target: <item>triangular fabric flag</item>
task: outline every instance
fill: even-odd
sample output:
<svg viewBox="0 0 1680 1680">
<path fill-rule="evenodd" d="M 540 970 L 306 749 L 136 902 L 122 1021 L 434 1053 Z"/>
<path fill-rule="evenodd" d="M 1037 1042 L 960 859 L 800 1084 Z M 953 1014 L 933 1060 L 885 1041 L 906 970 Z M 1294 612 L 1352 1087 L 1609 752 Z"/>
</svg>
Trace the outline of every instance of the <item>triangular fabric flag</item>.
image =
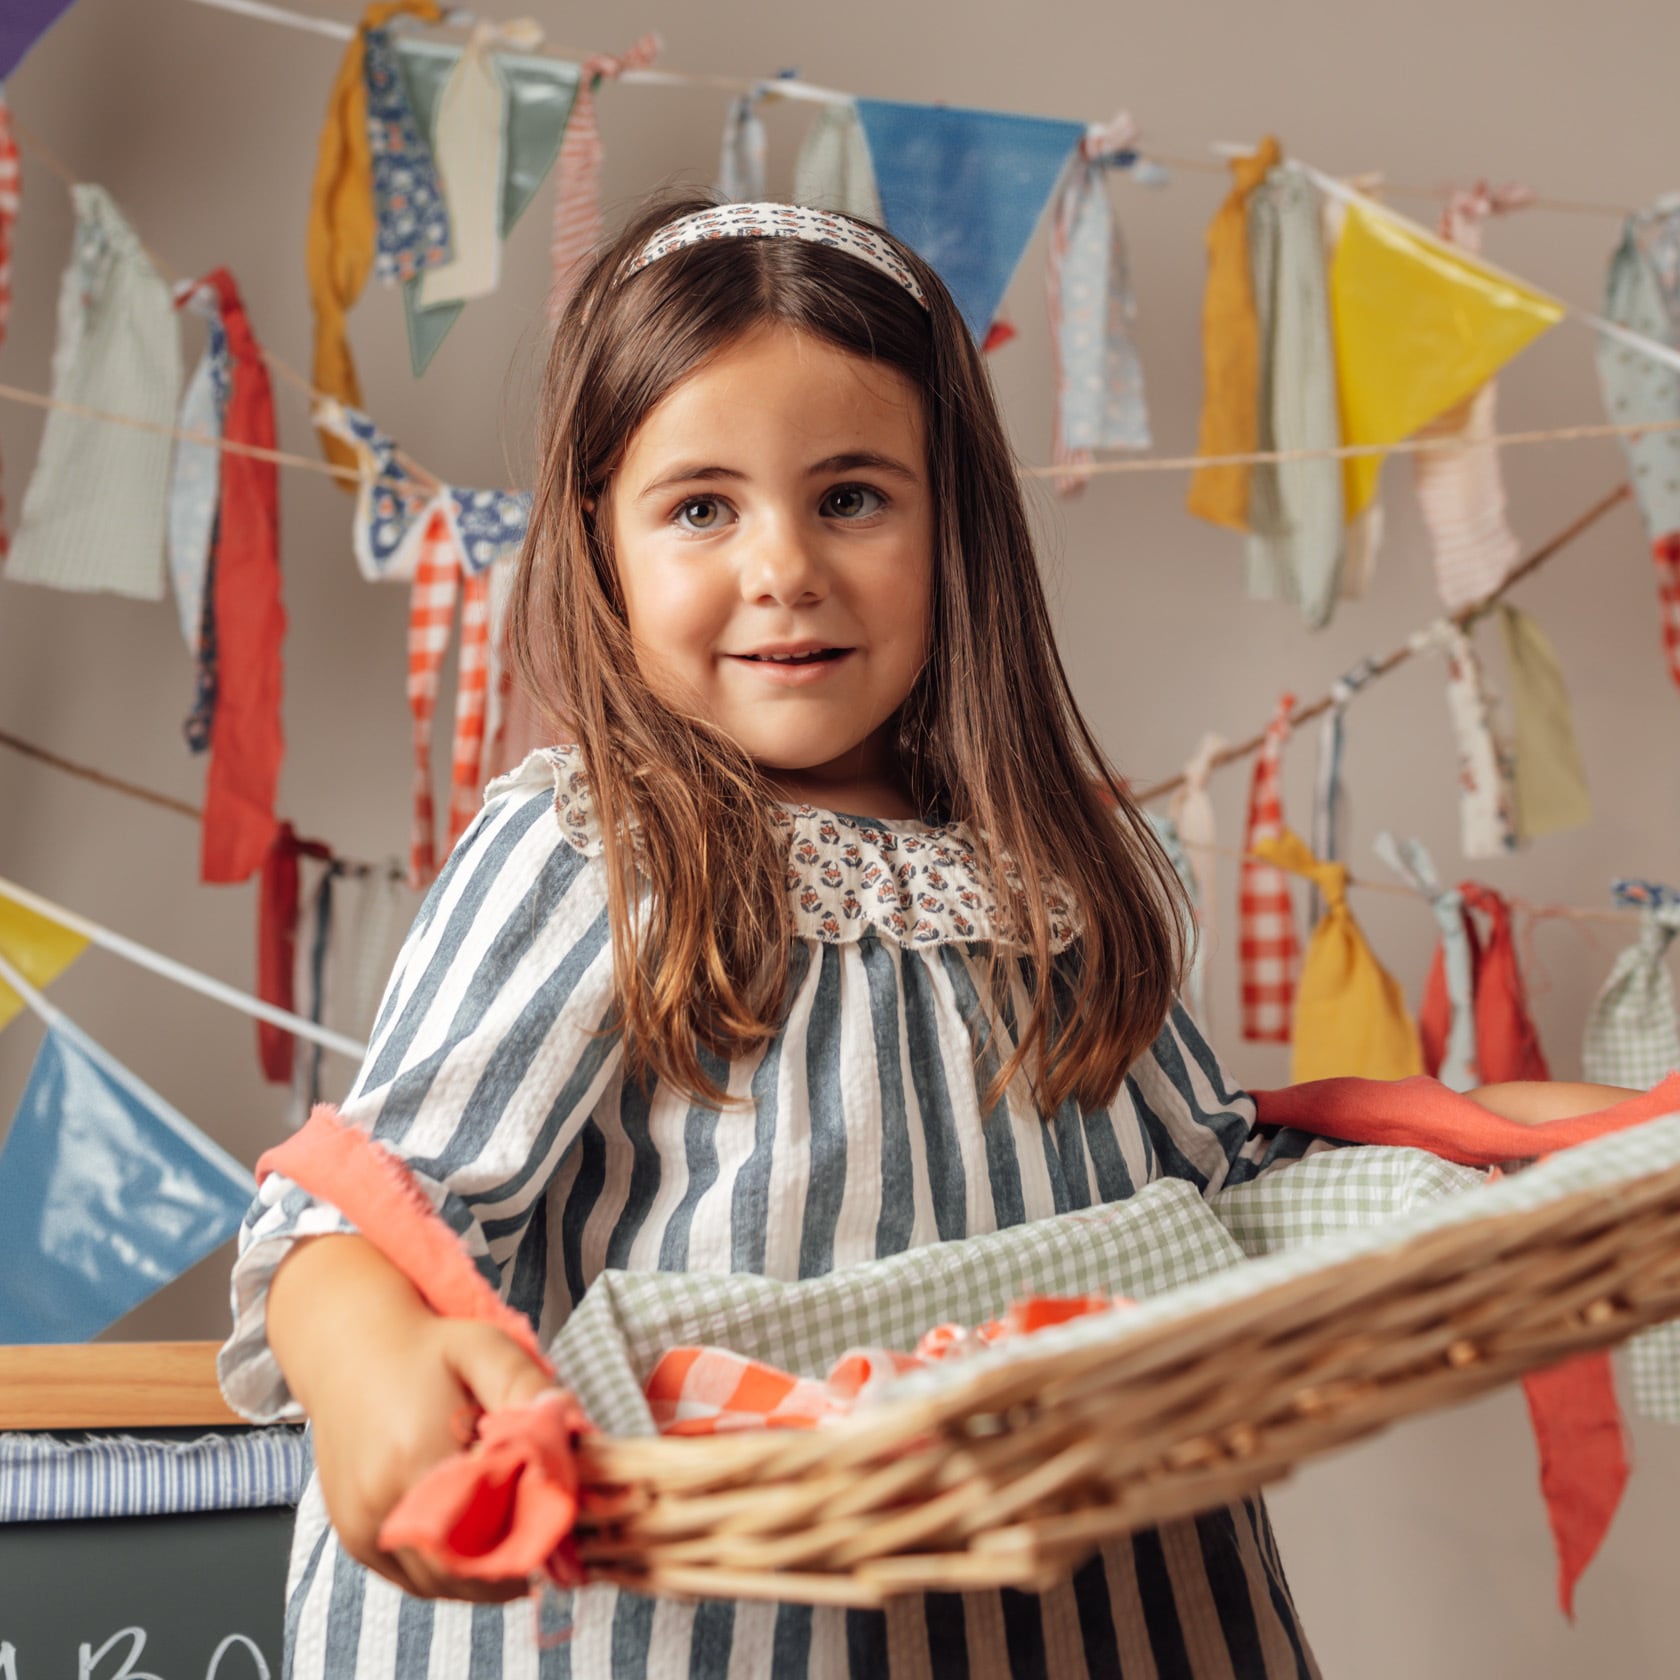
<svg viewBox="0 0 1680 1680">
<path fill-rule="evenodd" d="M 1346 204 L 1342 231 L 1330 266 L 1330 291 L 1345 445 L 1382 445 L 1400 442 L 1478 390 L 1501 366 L 1564 317 L 1562 304 L 1447 244 L 1365 198 L 1353 196 Z M 1374 497 L 1383 457 L 1369 454 L 1345 460 L 1345 501 L 1349 517 L 1361 512 Z"/>
<path fill-rule="evenodd" d="M 1680 928 L 1680 893 L 1663 884 L 1624 878 L 1613 883 L 1612 896 L 1618 907 L 1642 912 L 1638 941 L 1620 954 L 1589 1013 L 1584 1032 L 1583 1069 L 1588 1081 L 1648 1090 L 1680 1066 L 1680 1024 L 1676 1018 L 1674 986 L 1666 965 L 1667 952 Z"/>
<path fill-rule="evenodd" d="M 600 177 L 605 157 L 598 127 L 594 95 L 599 81 L 650 65 L 662 48 L 657 33 L 644 34 L 623 56 L 594 55 L 580 66 L 576 97 L 559 149 L 555 202 L 551 236 L 551 267 L 553 278 L 549 301 L 550 318 L 558 321 L 587 263 L 592 259 L 604 233 L 600 204 Z"/>
<path fill-rule="evenodd" d="M 10 110 L 5 97 L 4 87 L 0 85 L 0 344 L 4 344 L 9 320 L 11 300 L 11 256 L 13 231 L 21 206 L 21 161 L 14 134 Z M 0 497 L 0 560 L 8 553 L 9 541 L 4 521 L 4 500 Z"/>
<path fill-rule="evenodd" d="M 1344 864 L 1318 860 L 1297 834 L 1287 829 L 1276 836 L 1256 838 L 1250 848 L 1269 862 L 1311 881 L 1325 899 L 1325 914 L 1310 936 L 1295 994 L 1291 1078 L 1298 1082 L 1343 1075 L 1392 1081 L 1422 1073 L 1418 1038 L 1398 983 L 1380 964 L 1346 903 L 1348 872 Z"/>
<path fill-rule="evenodd" d="M 1424 1071 L 1454 1091 L 1469 1091 L 1479 1084 L 1475 998 L 1476 956 L 1480 954 L 1460 891 L 1442 890 L 1428 849 L 1417 839 L 1398 840 L 1386 831 L 1379 833 L 1373 845 L 1379 857 L 1429 903 L 1440 934 L 1419 1011 L 1418 1026 Z"/>
<path fill-rule="evenodd" d="M 1188 858 L 1195 885 L 1192 895 L 1197 914 L 1198 934 L 1195 957 L 1190 976 L 1191 1012 L 1206 1036 L 1211 1028 L 1205 976 L 1216 947 L 1217 879 L 1216 862 L 1216 813 L 1207 787 L 1215 759 L 1228 745 L 1221 735 L 1206 732 L 1182 772 L 1182 782 L 1169 802 L 1169 815 Z"/>
<path fill-rule="evenodd" d="M 1513 719 L 1514 791 L 1518 829 L 1525 840 L 1591 823 L 1592 810 L 1562 671 L 1551 643 L 1532 616 L 1508 603 L 1500 603 L 1500 626 L 1505 648 Z"/>
<path fill-rule="evenodd" d="M 1506 517 L 1506 499 L 1499 450 L 1491 441 L 1495 433 L 1496 382 L 1490 379 L 1469 399 L 1420 429 L 1418 437 L 1440 441 L 1455 440 L 1459 447 L 1425 450 L 1414 455 L 1414 473 L 1419 503 L 1434 551 L 1434 566 L 1440 599 L 1448 611 L 1455 612 L 1488 595 L 1505 578 L 1521 554 Z M 1519 185 L 1493 190 L 1484 183 L 1452 193 L 1438 227 L 1442 238 L 1463 251 L 1479 253 L 1483 222 L 1491 215 L 1510 212 L 1532 201 L 1532 193 Z"/>
<path fill-rule="evenodd" d="M 994 112 L 861 99 L 855 103 L 868 144 L 886 227 L 928 261 L 944 281 L 977 343 L 983 341 L 1069 157 L 1085 136 L 1084 124 Z"/>
<path fill-rule="evenodd" d="M 133 230 L 102 187 L 80 183 L 71 188 L 76 212 L 75 251 L 61 282 L 51 396 L 60 406 L 50 410 L 5 572 L 6 579 L 81 591 L 104 590 L 149 600 L 162 600 L 169 460 L 180 385 L 179 330 L 169 287 L 158 274 Z M 125 426 L 73 412 L 77 407 L 124 415 L 156 430 Z"/>
<path fill-rule="evenodd" d="M 1057 391 L 1052 460 L 1062 471 L 1054 482 L 1061 494 L 1074 494 L 1088 483 L 1093 450 L 1149 447 L 1151 442 L 1141 364 L 1130 328 L 1136 311 L 1124 241 L 1108 195 L 1107 172 L 1135 163 L 1136 124 L 1123 112 L 1109 124 L 1091 129 L 1068 164 L 1051 213 L 1046 278 Z"/>
<path fill-rule="evenodd" d="M 0 82 L 9 77 L 36 43 L 69 7 L 73 0 L 8 0 L 0 11 Z"/>
<path fill-rule="evenodd" d="M 339 65 L 319 140 L 307 237 L 307 272 L 315 325 L 311 383 L 317 392 L 353 405 L 360 404 L 360 389 L 347 337 L 347 314 L 364 288 L 374 263 L 377 235 L 365 68 L 365 40 L 368 30 L 381 28 L 395 16 L 410 15 L 435 24 L 443 15 L 439 0 L 377 0 L 369 6 Z M 339 466 L 354 466 L 354 459 L 342 441 L 322 435 L 325 457 Z"/>
<path fill-rule="evenodd" d="M 278 468 L 275 460 L 224 450 L 221 455 L 218 515 L 212 564 L 215 617 L 216 688 L 202 826 L 201 877 L 207 883 L 243 882 L 260 868 L 278 826 L 275 804 L 284 747 L 282 724 L 282 648 L 286 627 L 280 580 Z M 264 354 L 252 331 L 237 285 L 225 269 L 216 269 L 203 282 L 216 291 L 233 374 L 224 431 L 228 440 L 272 452 L 277 444 L 272 392 Z"/>
<path fill-rule="evenodd" d="M 884 218 L 870 154 L 854 100 L 827 103 L 818 109 L 801 142 L 794 169 L 793 202 L 882 225 Z"/>
<path fill-rule="evenodd" d="M 1455 740 L 1460 806 L 1462 848 L 1466 858 L 1487 858 L 1513 853 L 1520 845 L 1511 783 L 1512 765 L 1510 750 L 1495 729 L 1492 701 L 1479 660 L 1464 629 L 1451 619 L 1442 619 L 1411 637 L 1410 646 L 1414 653 L 1439 652 L 1446 662 L 1448 706 Z"/>
<path fill-rule="evenodd" d="M 32 987 L 46 987 L 70 966 L 86 948 L 88 939 L 9 898 L 0 895 L 0 958 L 10 964 Z M 0 1029 L 9 1024 L 24 1007 L 24 1000 L 0 979 Z"/>
<path fill-rule="evenodd" d="M 0 1227 L 7 1232 L 7 1263 L 0 1271 L 0 1344 L 74 1343 L 90 1340 L 210 1253 L 236 1231 L 256 1188 L 250 1173 L 54 1010 L 0 1156 Z"/>
<path fill-rule="evenodd" d="M 1256 759 L 1250 792 L 1239 884 L 1239 955 L 1242 1037 L 1249 1042 L 1289 1043 L 1299 953 L 1291 893 L 1283 871 L 1252 856 L 1257 841 L 1277 837 L 1284 832 L 1281 755 L 1290 733 L 1294 694 L 1282 694 Z"/>
<path fill-rule="evenodd" d="M 1260 349 L 1248 240 L 1248 198 L 1282 159 L 1277 139 L 1267 135 L 1255 153 L 1231 159 L 1232 188 L 1205 232 L 1208 266 L 1202 313 L 1203 393 L 1197 454 L 1203 456 L 1252 453 L 1256 450 L 1259 411 Z M 1239 531 L 1250 527 L 1250 467 L 1240 464 L 1200 466 L 1192 477 L 1186 505 L 1193 515 Z"/>
<path fill-rule="evenodd" d="M 410 105 L 388 29 L 368 26 L 363 32 L 363 65 L 368 140 L 376 218 L 374 272 L 384 284 L 400 284 L 450 260 L 453 253 L 450 220 L 431 150 Z"/>
<path fill-rule="evenodd" d="M 1259 359 L 1256 450 L 1300 454 L 1302 458 L 1256 463 L 1249 469 L 1247 587 L 1251 597 L 1297 604 L 1310 628 L 1326 625 L 1347 579 L 1341 462 L 1331 453 L 1341 441 L 1320 198 L 1314 183 L 1298 170 L 1274 169 L 1249 196 L 1247 238 Z"/>
<path fill-rule="evenodd" d="M 498 234 L 505 241 L 553 167 L 577 92 L 579 68 L 567 62 L 506 53 L 493 53 L 491 59 L 502 85 L 504 101 Z M 440 103 L 462 57 L 459 49 L 402 35 L 396 39 L 397 61 L 420 130 L 435 144 Z M 417 378 L 423 374 L 464 306 L 458 303 L 421 304 L 421 288 L 436 277 L 429 274 L 406 284 L 403 291 L 412 370 Z M 501 30 L 505 40 L 513 26 Z"/>
</svg>

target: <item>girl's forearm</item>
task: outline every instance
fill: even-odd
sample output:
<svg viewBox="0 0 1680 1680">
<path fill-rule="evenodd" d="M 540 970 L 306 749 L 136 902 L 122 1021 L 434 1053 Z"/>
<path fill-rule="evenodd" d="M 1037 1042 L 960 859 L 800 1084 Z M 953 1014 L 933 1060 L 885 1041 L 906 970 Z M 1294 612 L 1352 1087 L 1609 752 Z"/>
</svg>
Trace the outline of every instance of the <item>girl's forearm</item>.
<svg viewBox="0 0 1680 1680">
<path fill-rule="evenodd" d="M 1493 1113 L 1520 1123 L 1540 1123 L 1599 1111 L 1640 1093 L 1619 1087 L 1579 1082 L 1526 1081 L 1492 1084 L 1475 1088 L 1466 1094 Z"/>
</svg>

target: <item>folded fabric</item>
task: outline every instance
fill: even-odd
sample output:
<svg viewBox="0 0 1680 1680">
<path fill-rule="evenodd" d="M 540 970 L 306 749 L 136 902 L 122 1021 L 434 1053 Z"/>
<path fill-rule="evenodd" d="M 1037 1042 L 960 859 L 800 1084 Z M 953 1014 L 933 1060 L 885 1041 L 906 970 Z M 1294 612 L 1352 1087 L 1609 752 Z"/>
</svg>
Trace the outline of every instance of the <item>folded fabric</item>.
<svg viewBox="0 0 1680 1680">
<path fill-rule="evenodd" d="M 1638 941 L 1620 954 L 1590 1010 L 1585 1029 L 1583 1066 L 1589 1080 L 1644 1088 L 1680 1067 L 1680 1023 L 1676 1016 L 1673 983 L 1666 966 L 1666 955 L 1680 927 L 1680 892 L 1658 883 L 1629 879 L 1613 883 L 1613 899 L 1620 908 L 1641 911 Z"/>
<path fill-rule="evenodd" d="M 178 325 L 169 287 L 157 273 L 137 236 L 103 188 L 80 183 L 72 188 L 76 214 L 75 249 L 60 286 L 51 396 L 57 405 L 50 411 L 5 570 L 6 579 L 81 591 L 103 590 L 149 600 L 162 600 L 170 448 L 180 386 Z M 79 407 L 140 421 L 133 427 L 74 412 Z"/>
</svg>

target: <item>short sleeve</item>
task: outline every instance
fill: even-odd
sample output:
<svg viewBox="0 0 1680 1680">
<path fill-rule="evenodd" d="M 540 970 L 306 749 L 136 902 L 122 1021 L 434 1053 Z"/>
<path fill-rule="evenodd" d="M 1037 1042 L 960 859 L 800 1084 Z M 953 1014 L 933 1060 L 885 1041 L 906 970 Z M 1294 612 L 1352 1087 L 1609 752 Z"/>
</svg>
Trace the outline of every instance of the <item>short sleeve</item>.
<svg viewBox="0 0 1680 1680">
<path fill-rule="evenodd" d="M 504 1300 L 515 1254 L 543 1194 L 620 1063 L 621 1039 L 611 1031 L 612 978 L 604 864 L 570 843 L 559 824 L 551 785 L 517 786 L 490 801 L 463 837 L 421 907 L 387 986 L 364 1062 L 339 1113 L 398 1155 Z M 276 1172 L 266 1178 L 242 1228 L 232 1280 L 234 1327 L 217 1363 L 223 1391 L 232 1407 L 257 1422 L 302 1416 L 266 1343 L 266 1298 L 275 1269 L 299 1238 L 354 1229 L 343 1216 Z"/>
<path fill-rule="evenodd" d="M 1128 1072 L 1125 1089 L 1153 1154 L 1157 1176 L 1185 1177 L 1209 1197 L 1226 1188 L 1252 1180 L 1283 1165 L 1340 1146 L 1334 1141 L 1286 1128 L 1257 1128 L 1253 1099 L 1230 1078 L 1188 1012 L 1176 1003 L 1151 1048 Z"/>
</svg>

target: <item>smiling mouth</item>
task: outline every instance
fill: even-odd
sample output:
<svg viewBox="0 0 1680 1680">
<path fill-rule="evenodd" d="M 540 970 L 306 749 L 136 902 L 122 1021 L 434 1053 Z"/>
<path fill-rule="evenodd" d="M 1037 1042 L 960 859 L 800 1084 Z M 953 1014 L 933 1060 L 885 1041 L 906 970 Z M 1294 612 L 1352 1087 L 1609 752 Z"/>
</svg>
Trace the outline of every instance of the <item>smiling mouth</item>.
<svg viewBox="0 0 1680 1680">
<path fill-rule="evenodd" d="M 852 651 L 848 648 L 826 648 L 795 654 L 744 654 L 732 656 L 746 661 L 791 666 L 833 661 Z"/>
</svg>

